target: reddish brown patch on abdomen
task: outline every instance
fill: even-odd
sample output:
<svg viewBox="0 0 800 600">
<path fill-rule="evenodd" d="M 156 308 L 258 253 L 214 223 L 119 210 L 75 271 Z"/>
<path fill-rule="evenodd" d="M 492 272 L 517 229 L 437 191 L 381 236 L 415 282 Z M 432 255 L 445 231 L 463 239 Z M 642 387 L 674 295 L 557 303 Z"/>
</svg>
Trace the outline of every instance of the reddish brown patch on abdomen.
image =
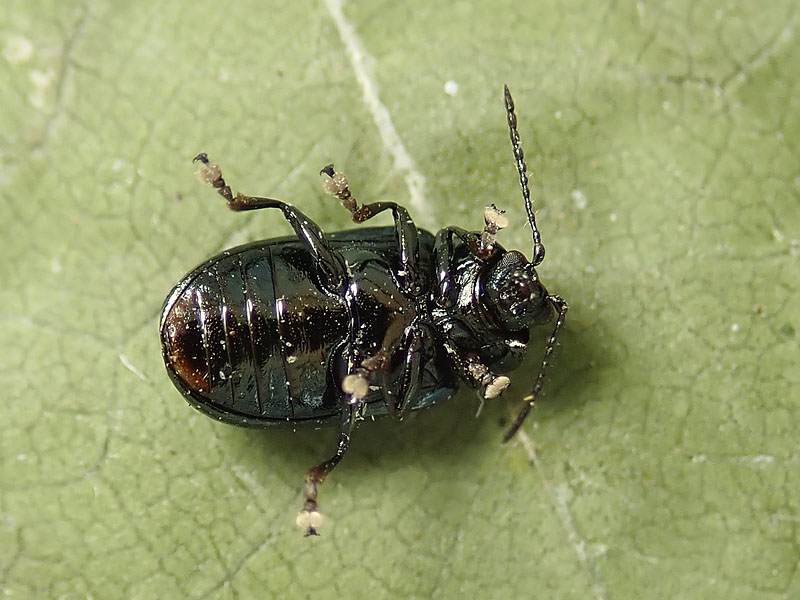
<svg viewBox="0 0 800 600">
<path fill-rule="evenodd" d="M 190 288 L 177 299 L 163 321 L 161 335 L 165 350 L 164 354 L 166 363 L 175 373 L 191 390 L 204 393 L 209 392 L 209 373 L 206 349 L 203 339 L 202 317 Z"/>
</svg>

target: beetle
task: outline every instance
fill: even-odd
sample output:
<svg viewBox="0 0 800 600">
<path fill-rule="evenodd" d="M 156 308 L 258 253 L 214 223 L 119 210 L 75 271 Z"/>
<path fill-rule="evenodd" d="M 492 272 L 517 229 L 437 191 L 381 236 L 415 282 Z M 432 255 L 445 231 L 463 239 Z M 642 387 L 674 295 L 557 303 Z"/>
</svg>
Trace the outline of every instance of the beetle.
<svg viewBox="0 0 800 600">
<path fill-rule="evenodd" d="M 505 85 L 504 97 L 511 142 L 533 241 L 532 260 L 497 243 L 495 234 L 509 223 L 503 212 L 492 205 L 484 211 L 484 231 L 476 232 L 449 225 L 434 235 L 416 227 L 405 207 L 390 201 L 360 204 L 352 194 L 346 177 L 329 165 L 320 171 L 325 191 L 338 198 L 357 224 L 388 211 L 393 215 L 393 226 L 348 230 L 327 235 L 300 210 L 280 200 L 232 193 L 219 168 L 203 152 L 193 159 L 201 164 L 200 177 L 218 191 L 232 211 L 278 208 L 295 232 L 291 237 L 264 240 L 230 249 L 205 261 L 183 278 L 166 298 L 160 320 L 162 352 L 169 377 L 191 406 L 211 417 L 230 424 L 253 427 L 308 421 L 338 420 L 339 432 L 334 455 L 307 471 L 303 493 L 305 502 L 296 522 L 309 535 L 316 535 L 322 518 L 318 508 L 318 488 L 346 453 L 357 421 L 369 415 L 390 415 L 397 418 L 455 395 L 460 380 L 478 391 L 480 398 L 497 398 L 511 382 L 506 374 L 518 367 L 526 352 L 532 328 L 554 322 L 533 386 L 503 440 L 508 442 L 520 428 L 540 392 L 569 307 L 564 299 L 547 291 L 535 270 L 546 254 L 534 214 L 512 96 Z"/>
</svg>

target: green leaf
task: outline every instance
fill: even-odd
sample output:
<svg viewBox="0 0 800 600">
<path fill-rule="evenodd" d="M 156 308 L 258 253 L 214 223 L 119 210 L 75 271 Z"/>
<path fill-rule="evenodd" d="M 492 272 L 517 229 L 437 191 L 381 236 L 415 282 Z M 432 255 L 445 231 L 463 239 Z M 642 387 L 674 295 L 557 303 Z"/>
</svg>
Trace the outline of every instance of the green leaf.
<svg viewBox="0 0 800 600">
<path fill-rule="evenodd" d="M 796 2 L 598 2 L 385 3 L 339 2 L 119 2 L 8 0 L 0 11 L 0 231 L 0 387 L 3 391 L 0 484 L 0 582 L 7 598 L 200 599 L 257 598 L 787 598 L 800 596 L 798 448 L 800 185 L 800 50 Z M 401 422 L 363 423 L 345 460 L 322 488 L 321 505 L 330 522 L 320 538 L 304 539 L 294 526 L 304 471 L 332 451 L 335 431 L 250 431 L 220 425 L 188 408 L 165 376 L 156 332 L 161 301 L 180 276 L 202 260 L 235 243 L 289 232 L 276 214 L 234 214 L 191 176 L 191 157 L 204 150 L 221 162 L 235 189 L 292 201 L 328 230 L 350 227 L 345 211 L 323 195 L 316 172 L 331 161 L 347 173 L 358 198 L 402 200 L 423 227 L 481 226 L 481 208 L 492 201 L 509 210 L 512 225 L 501 238 L 507 246 L 531 250 L 501 102 L 503 82 L 514 94 L 547 256 L 539 271 L 551 291 L 565 296 L 572 309 L 544 395 L 518 439 L 501 445 L 502 425 L 528 390 L 537 359 L 514 375 L 508 401 L 486 404 L 480 419 L 472 392 Z"/>
</svg>

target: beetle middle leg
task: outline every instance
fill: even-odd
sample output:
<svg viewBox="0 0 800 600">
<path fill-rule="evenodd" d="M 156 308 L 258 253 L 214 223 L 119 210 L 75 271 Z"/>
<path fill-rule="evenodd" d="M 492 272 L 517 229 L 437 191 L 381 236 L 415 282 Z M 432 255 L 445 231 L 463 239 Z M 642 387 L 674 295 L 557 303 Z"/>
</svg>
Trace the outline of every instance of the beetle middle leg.
<svg viewBox="0 0 800 600">
<path fill-rule="evenodd" d="M 206 153 L 199 153 L 192 162 L 200 162 L 203 166 L 199 172 L 200 177 L 214 188 L 226 201 L 229 209 L 237 212 L 267 208 L 279 208 L 289 224 L 314 258 L 329 289 L 335 290 L 343 283 L 345 275 L 345 268 L 341 259 L 328 245 L 319 226 L 300 210 L 280 200 L 263 197 L 249 196 L 238 193 L 234 196 L 230 187 L 222 176 L 219 166 L 210 162 Z"/>
<path fill-rule="evenodd" d="M 387 210 L 391 210 L 393 214 L 395 231 L 400 252 L 400 268 L 397 273 L 403 287 L 403 291 L 413 296 L 417 296 L 421 293 L 423 288 L 418 267 L 419 259 L 419 248 L 418 231 L 408 212 L 403 206 L 391 201 L 379 202 L 359 205 L 358 201 L 352 196 L 347 179 L 343 174 L 334 170 L 333 164 L 329 164 L 321 170 L 320 174 L 326 177 L 323 181 L 323 186 L 326 192 L 339 198 L 346 209 L 351 213 L 353 221 L 357 223 L 362 223 Z"/>
</svg>

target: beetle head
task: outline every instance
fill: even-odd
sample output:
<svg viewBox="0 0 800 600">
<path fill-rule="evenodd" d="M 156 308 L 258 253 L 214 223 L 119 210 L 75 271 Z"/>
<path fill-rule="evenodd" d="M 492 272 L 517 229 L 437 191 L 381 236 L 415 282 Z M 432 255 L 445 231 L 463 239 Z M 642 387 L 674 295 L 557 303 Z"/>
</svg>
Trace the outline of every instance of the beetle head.
<svg viewBox="0 0 800 600">
<path fill-rule="evenodd" d="M 483 287 L 484 305 L 490 310 L 497 321 L 511 332 L 546 323 L 554 317 L 554 309 L 546 289 L 539 280 L 535 267 L 520 252 L 508 251 L 488 270 Z"/>
</svg>

